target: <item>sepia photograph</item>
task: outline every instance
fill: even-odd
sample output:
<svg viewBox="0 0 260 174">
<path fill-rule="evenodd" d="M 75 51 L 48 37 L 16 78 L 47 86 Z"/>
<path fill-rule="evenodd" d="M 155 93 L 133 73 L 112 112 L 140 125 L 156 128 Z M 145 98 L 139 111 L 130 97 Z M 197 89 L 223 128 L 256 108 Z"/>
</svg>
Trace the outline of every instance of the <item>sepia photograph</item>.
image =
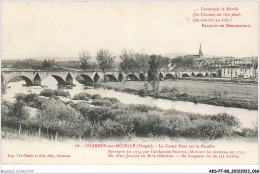
<svg viewBox="0 0 260 174">
<path fill-rule="evenodd" d="M 7 165 L 56 164 L 172 164 L 191 164 L 254 165 L 258 164 L 258 7 L 258 1 L 246 2 L 90 2 L 33 2 L 2 2 L 1 81 L 1 164 Z M 247 169 L 246 173 L 259 173 L 259 167 L 252 169 Z M 228 172 L 238 173 L 236 168 Z M 22 171 L 26 173 L 34 173 L 35 171 Z M 217 171 L 205 171 L 213 174 Z"/>
</svg>

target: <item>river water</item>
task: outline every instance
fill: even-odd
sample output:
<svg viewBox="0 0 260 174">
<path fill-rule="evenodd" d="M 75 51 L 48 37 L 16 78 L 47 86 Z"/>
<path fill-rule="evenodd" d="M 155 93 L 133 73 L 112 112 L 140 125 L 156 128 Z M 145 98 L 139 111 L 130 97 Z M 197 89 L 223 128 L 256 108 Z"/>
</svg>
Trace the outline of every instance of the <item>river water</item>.
<svg viewBox="0 0 260 174">
<path fill-rule="evenodd" d="M 73 82 L 77 85 L 71 89 L 63 89 L 64 91 L 68 91 L 72 97 L 76 94 L 82 92 L 86 92 L 92 94 L 99 94 L 103 97 L 114 97 L 123 103 L 128 104 L 144 104 L 152 106 L 156 106 L 163 109 L 175 109 L 180 111 L 187 112 L 205 114 L 213 114 L 224 113 L 230 114 L 236 117 L 240 120 L 243 127 L 247 127 L 251 128 L 257 123 L 258 119 L 258 110 L 252 110 L 237 108 L 218 106 L 211 105 L 205 104 L 195 104 L 191 102 L 179 101 L 172 101 L 164 99 L 155 99 L 151 97 L 142 97 L 135 95 L 119 92 L 112 90 L 107 90 L 102 88 L 96 89 L 92 88 L 86 90 L 84 85 L 80 84 L 76 81 Z M 4 99 L 10 101 L 14 101 L 14 97 L 16 93 L 22 93 L 26 94 L 31 93 L 35 93 L 39 94 L 42 89 L 41 87 L 34 86 L 30 87 L 22 86 L 26 83 L 23 81 L 8 83 L 9 88 L 7 88 L 6 93 L 1 97 Z M 56 89 L 58 88 L 56 80 L 52 76 L 42 81 L 42 85 L 44 85 L 51 89 Z"/>
</svg>

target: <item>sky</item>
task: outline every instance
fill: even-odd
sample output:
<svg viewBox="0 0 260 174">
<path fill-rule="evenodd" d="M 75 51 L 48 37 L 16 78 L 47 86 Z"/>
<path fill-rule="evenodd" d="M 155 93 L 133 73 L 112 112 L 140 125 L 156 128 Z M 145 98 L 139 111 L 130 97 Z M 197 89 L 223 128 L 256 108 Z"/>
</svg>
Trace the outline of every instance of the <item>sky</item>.
<svg viewBox="0 0 260 174">
<path fill-rule="evenodd" d="M 116 55 L 120 54 L 123 48 L 132 49 L 138 51 L 142 50 L 149 54 L 165 54 L 174 52 L 191 53 L 197 53 L 201 42 L 204 54 L 211 55 L 245 57 L 246 56 L 258 55 L 258 39 L 257 4 L 254 2 L 225 2 L 227 3 L 205 2 L 2 2 L 2 59 L 18 59 L 47 57 L 52 58 L 62 59 L 62 57 L 70 57 L 77 58 L 79 54 L 82 50 L 88 50 L 94 58 L 98 49 L 109 49 Z M 196 23 L 192 22 L 192 15 L 195 9 L 217 7 L 229 7 L 238 7 L 242 16 L 233 19 L 234 24 L 250 24 L 252 28 L 202 28 L 200 23 Z"/>
</svg>

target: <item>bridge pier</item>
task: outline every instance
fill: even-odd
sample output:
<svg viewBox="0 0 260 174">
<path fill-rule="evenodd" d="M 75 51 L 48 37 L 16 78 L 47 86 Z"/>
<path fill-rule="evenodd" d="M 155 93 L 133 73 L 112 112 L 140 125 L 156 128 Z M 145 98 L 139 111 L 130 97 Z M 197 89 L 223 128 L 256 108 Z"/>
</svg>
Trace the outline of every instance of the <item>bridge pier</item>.
<svg viewBox="0 0 260 174">
<path fill-rule="evenodd" d="M 34 83 L 33 81 L 34 84 L 32 85 L 37 86 L 41 86 L 41 79 L 38 73 L 37 73 L 34 78 Z"/>
<path fill-rule="evenodd" d="M 73 85 L 73 78 L 70 78 L 66 79 L 66 84 L 64 85 Z"/>
<path fill-rule="evenodd" d="M 34 82 L 33 86 L 41 86 L 41 80 L 40 79 L 38 80 L 34 80 Z"/>
</svg>

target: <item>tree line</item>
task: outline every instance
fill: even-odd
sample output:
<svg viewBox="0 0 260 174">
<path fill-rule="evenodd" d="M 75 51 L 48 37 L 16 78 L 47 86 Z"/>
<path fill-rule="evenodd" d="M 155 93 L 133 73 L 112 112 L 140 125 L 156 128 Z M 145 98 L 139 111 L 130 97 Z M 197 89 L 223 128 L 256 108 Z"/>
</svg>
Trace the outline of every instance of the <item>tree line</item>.
<svg viewBox="0 0 260 174">
<path fill-rule="evenodd" d="M 134 50 L 123 49 L 120 55 L 119 56 L 121 60 L 121 61 L 118 66 L 116 68 L 115 61 L 116 56 L 109 50 L 104 49 L 100 49 L 96 54 L 96 59 L 98 68 L 103 72 L 104 76 L 107 71 L 116 70 L 116 69 L 120 71 L 120 72 L 129 73 L 136 73 L 141 72 L 144 74 L 153 74 L 157 76 L 159 71 L 164 68 L 168 68 L 168 66 L 171 62 L 169 58 L 168 57 L 164 57 L 160 55 L 149 55 L 143 52 L 144 51 L 139 52 L 135 52 Z M 82 69 L 87 70 L 91 68 L 91 60 L 92 58 L 90 52 L 88 51 L 83 50 L 83 51 L 79 53 L 79 59 L 81 64 L 80 67 Z"/>
</svg>

